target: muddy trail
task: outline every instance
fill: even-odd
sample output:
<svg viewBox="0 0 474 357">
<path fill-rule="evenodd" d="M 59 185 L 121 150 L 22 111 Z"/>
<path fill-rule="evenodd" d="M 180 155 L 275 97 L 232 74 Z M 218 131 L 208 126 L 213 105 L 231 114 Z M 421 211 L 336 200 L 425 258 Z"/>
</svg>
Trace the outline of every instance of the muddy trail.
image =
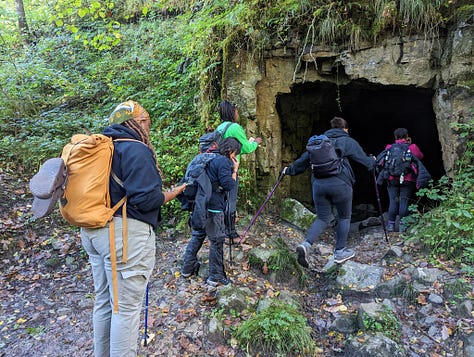
<svg viewBox="0 0 474 357">
<path fill-rule="evenodd" d="M 17 178 L 3 172 L 0 177 L 2 185 L 0 215 L 0 356 L 93 356 L 92 326 L 91 319 L 94 295 L 91 272 L 86 255 L 81 248 L 78 230 L 65 224 L 58 212 L 45 219 L 35 221 L 29 212 L 31 200 L 27 190 L 27 178 Z M 211 342 L 207 336 L 209 319 L 215 311 L 216 294 L 203 283 L 206 275 L 204 263 L 199 276 L 187 279 L 180 276 L 182 258 L 190 233 L 167 230 L 157 234 L 157 256 L 155 269 L 149 286 L 148 331 L 153 337 L 146 347 L 140 345 L 139 356 L 246 356 L 229 335 L 222 342 Z M 312 329 L 318 356 L 344 356 L 344 348 L 347 336 L 333 330 L 332 325 L 340 305 L 346 306 L 348 312 L 355 311 L 359 304 L 374 298 L 363 294 L 344 294 L 334 287 L 335 274 L 324 274 L 323 268 L 329 259 L 334 238 L 330 229 L 323 235 L 318 248 L 311 252 L 307 283 L 303 286 L 297 284 L 269 282 L 267 271 L 249 266 L 248 252 L 257 247 L 270 247 L 276 238 L 282 238 L 292 252 L 304 237 L 304 233 L 275 217 L 263 214 L 250 231 L 244 244 L 233 248 L 231 263 L 229 257 L 229 249 L 225 248 L 226 269 L 235 286 L 250 288 L 255 302 L 262 298 L 275 296 L 285 289 L 301 300 L 302 311 Z M 459 327 L 447 304 L 434 307 L 430 313 L 435 321 L 450 329 L 445 339 L 430 336 L 427 326 L 417 323 L 417 310 L 427 304 L 418 298 L 415 302 L 396 301 L 397 316 L 402 324 L 400 342 L 411 356 L 456 356 L 459 350 L 457 334 L 466 333 L 469 327 Z M 424 254 L 417 252 L 417 247 L 406 244 L 396 235 L 390 235 L 390 245 L 386 242 L 381 225 L 352 233 L 347 246 L 356 250 L 354 261 L 365 264 L 384 264 L 382 259 L 392 244 L 399 244 L 411 257 L 409 261 L 402 259 L 384 265 L 386 279 L 396 276 L 408 265 L 425 267 L 430 266 Z M 223 316 L 225 325 L 237 327 L 245 316 Z M 201 250 L 201 259 L 205 262 L 208 249 L 207 242 Z M 444 266 L 451 274 L 461 276 L 460 272 L 449 266 Z M 249 218 L 239 221 L 239 227 L 242 231 Z M 139 327 L 143 330 L 144 312 Z"/>
</svg>

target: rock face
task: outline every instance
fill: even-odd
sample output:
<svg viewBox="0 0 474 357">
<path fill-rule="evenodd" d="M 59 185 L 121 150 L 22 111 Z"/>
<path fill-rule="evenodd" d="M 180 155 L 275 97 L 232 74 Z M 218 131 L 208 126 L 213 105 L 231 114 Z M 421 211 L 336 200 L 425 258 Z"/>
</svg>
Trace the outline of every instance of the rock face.
<svg viewBox="0 0 474 357">
<path fill-rule="evenodd" d="M 276 178 L 283 162 L 290 162 L 289 147 L 283 144 L 282 135 L 287 135 L 278 112 L 278 96 L 290 93 L 294 85 L 300 83 L 327 83 L 346 84 L 356 81 L 377 85 L 386 85 L 433 90 L 432 105 L 442 151 L 442 158 L 445 171 L 449 174 L 458 156 L 461 141 L 449 125 L 455 122 L 465 122 L 472 116 L 471 110 L 474 105 L 473 94 L 474 71 L 473 60 L 473 48 L 474 28 L 472 24 L 461 23 L 442 37 L 430 38 L 423 35 L 387 38 L 375 44 L 366 45 L 355 51 L 340 50 L 338 51 L 318 48 L 298 58 L 298 51 L 292 48 L 267 50 L 262 62 L 257 62 L 256 56 L 248 53 L 241 53 L 230 60 L 227 65 L 225 87 L 229 98 L 238 103 L 241 117 L 249 135 L 264 137 L 264 144 L 255 153 L 244 158 L 256 167 L 257 181 L 263 188 L 273 180 L 258 180 L 258 176 L 263 177 L 268 176 Z M 289 188 L 283 185 L 280 194 L 284 195 Z M 291 153 L 293 161 L 294 149 Z"/>
</svg>

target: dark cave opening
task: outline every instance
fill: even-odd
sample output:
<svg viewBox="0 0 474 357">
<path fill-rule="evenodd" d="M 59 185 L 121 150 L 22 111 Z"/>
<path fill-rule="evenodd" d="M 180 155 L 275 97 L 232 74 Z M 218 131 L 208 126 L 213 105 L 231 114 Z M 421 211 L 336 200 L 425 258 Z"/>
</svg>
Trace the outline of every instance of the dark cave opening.
<svg viewBox="0 0 474 357">
<path fill-rule="evenodd" d="M 366 153 L 376 155 L 384 149 L 386 144 L 394 142 L 393 131 L 399 127 L 407 128 L 414 143 L 418 145 L 424 155 L 423 162 L 435 180 L 440 178 L 444 173 L 441 149 L 432 102 L 433 90 L 402 86 L 372 84 L 365 81 L 353 81 L 346 85 L 338 85 L 328 82 L 315 82 L 295 85 L 290 93 L 279 95 L 277 99 L 277 109 L 281 123 L 283 136 L 282 141 L 282 165 L 286 166 L 295 160 L 305 149 L 306 142 L 311 135 L 320 134 L 331 127 L 329 122 L 335 115 L 345 118 L 349 124 L 349 134 L 358 141 Z M 357 163 L 351 162 L 357 179 L 354 189 L 353 205 L 365 203 L 377 204 L 377 199 L 373 174 Z M 312 203 L 309 170 L 307 174 L 291 177 L 290 196 L 311 207 Z M 383 209 L 386 210 L 388 203 L 385 187 L 379 187 Z"/>
</svg>

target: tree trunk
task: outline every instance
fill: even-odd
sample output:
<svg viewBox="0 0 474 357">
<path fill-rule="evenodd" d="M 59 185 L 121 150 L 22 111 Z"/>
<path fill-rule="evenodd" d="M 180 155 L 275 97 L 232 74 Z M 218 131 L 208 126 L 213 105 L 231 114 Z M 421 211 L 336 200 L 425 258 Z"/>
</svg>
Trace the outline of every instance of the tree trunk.
<svg viewBox="0 0 474 357">
<path fill-rule="evenodd" d="M 15 0 L 16 14 L 17 12 L 18 20 L 18 24 L 20 33 L 26 42 L 29 43 L 30 41 L 30 35 L 28 25 L 26 18 L 24 7 L 23 0 Z"/>
</svg>

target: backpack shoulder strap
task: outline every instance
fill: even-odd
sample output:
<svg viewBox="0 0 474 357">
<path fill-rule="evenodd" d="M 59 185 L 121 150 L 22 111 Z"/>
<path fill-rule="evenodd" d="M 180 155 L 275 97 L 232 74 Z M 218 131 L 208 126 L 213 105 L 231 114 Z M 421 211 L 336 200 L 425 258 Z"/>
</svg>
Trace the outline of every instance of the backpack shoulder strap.
<svg viewBox="0 0 474 357">
<path fill-rule="evenodd" d="M 148 145 L 147 145 L 143 142 L 139 140 L 130 138 L 118 138 L 113 140 L 114 143 L 119 142 L 124 142 L 126 141 L 131 142 L 135 142 L 140 143 L 145 146 L 148 147 Z"/>
<path fill-rule="evenodd" d="M 219 132 L 220 132 L 222 136 L 224 136 L 229 127 L 233 124 L 235 123 L 233 122 L 228 122 L 230 123 L 226 124 L 222 130 L 223 131 L 219 130 Z"/>
<path fill-rule="evenodd" d="M 118 177 L 116 173 L 112 170 L 111 173 L 111 175 L 113 179 L 120 187 L 124 188 L 123 181 Z"/>
</svg>

